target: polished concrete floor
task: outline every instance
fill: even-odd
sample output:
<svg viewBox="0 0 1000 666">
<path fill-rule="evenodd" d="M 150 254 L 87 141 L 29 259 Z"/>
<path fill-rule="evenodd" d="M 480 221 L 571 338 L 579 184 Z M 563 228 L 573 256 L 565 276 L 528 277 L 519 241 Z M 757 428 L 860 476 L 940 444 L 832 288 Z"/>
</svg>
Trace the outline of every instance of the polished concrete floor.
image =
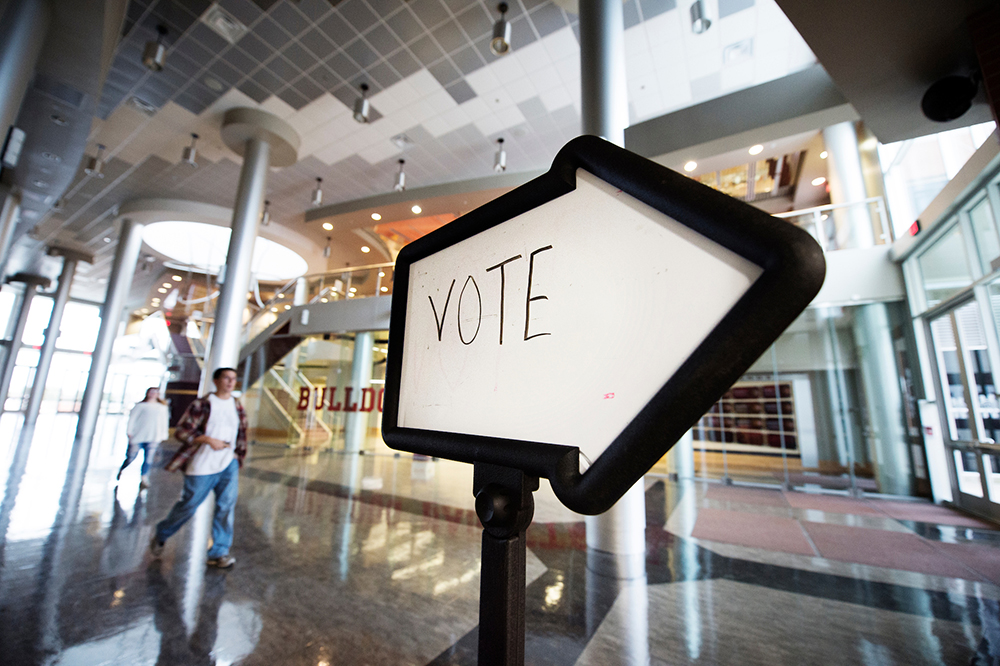
<svg viewBox="0 0 1000 666">
<path fill-rule="evenodd" d="M 255 445 L 241 475 L 231 571 L 205 567 L 210 515 L 205 510 L 167 543 L 162 560 L 152 560 L 146 550 L 153 527 L 179 496 L 182 477 L 154 467 L 149 490 L 140 490 L 138 460 L 116 484 L 115 473 L 125 452 L 118 425 L 104 423 L 82 486 L 66 483 L 71 427 L 54 422 L 33 442 L 24 468 L 6 472 L 17 458 L 16 442 L 0 442 L 5 487 L 0 548 L 0 664 L 113 664 L 471 665 L 476 663 L 481 532 L 473 505 L 471 466 L 403 457 L 301 452 Z M 997 527 L 930 504 L 784 492 L 650 477 L 646 479 L 647 578 L 623 583 L 588 572 L 583 519 L 562 508 L 544 485 L 536 495 L 537 512 L 528 533 L 526 664 L 655 664 L 1000 665 L 1000 532 Z M 17 428 L 0 421 L 0 433 L 11 437 Z"/>
</svg>

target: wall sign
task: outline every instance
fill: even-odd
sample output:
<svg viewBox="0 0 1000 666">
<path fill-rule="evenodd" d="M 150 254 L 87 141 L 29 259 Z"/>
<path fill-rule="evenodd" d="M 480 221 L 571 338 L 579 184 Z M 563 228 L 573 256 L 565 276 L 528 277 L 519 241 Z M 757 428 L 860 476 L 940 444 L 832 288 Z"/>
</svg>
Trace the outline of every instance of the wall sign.
<svg viewBox="0 0 1000 666">
<path fill-rule="evenodd" d="M 579 137 L 563 148 L 547 173 L 404 248 L 398 257 L 391 316 L 383 436 L 392 448 L 468 462 L 492 463 L 549 478 L 558 497 L 570 508 L 586 514 L 607 510 L 718 399 L 806 306 L 822 284 L 825 268 L 821 249 L 805 231 L 595 137 Z"/>
</svg>

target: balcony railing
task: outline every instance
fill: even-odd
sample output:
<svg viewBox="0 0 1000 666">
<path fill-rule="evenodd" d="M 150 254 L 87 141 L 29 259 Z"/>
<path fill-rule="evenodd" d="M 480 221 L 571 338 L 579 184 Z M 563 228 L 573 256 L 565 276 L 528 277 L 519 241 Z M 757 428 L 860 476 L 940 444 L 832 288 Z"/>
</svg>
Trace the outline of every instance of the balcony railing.
<svg viewBox="0 0 1000 666">
<path fill-rule="evenodd" d="M 817 241 L 825 251 L 862 248 L 891 243 L 895 240 L 883 197 L 874 197 L 846 204 L 832 204 L 783 213 L 778 213 L 773 216 L 786 220 L 808 231 Z"/>
</svg>

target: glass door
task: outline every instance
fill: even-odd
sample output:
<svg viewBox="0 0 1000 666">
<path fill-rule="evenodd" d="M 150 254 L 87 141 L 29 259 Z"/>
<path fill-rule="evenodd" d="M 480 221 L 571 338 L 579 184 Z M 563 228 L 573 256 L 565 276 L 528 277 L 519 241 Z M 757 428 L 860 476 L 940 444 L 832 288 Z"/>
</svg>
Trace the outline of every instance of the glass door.
<svg viewBox="0 0 1000 666">
<path fill-rule="evenodd" d="M 940 406 L 949 471 L 955 502 L 964 509 L 1000 520 L 1000 487 L 997 483 L 997 454 L 1000 450 L 995 442 L 1000 435 L 1000 412 L 991 360 L 990 342 L 988 338 L 978 301 L 970 300 L 930 320 L 931 336 L 941 394 Z"/>
</svg>

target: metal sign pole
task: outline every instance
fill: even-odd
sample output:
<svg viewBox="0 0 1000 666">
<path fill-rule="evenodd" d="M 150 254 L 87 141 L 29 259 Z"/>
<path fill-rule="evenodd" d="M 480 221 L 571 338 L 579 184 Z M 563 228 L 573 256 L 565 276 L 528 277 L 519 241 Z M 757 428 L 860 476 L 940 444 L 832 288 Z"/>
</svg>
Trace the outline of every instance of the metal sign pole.
<svg viewBox="0 0 1000 666">
<path fill-rule="evenodd" d="M 534 513 L 533 491 L 538 489 L 538 478 L 527 476 L 519 470 L 483 463 L 474 463 L 474 494 L 476 498 L 476 512 L 484 527 L 482 546 L 478 666 L 523 666 L 525 637 L 526 532 Z"/>
</svg>

